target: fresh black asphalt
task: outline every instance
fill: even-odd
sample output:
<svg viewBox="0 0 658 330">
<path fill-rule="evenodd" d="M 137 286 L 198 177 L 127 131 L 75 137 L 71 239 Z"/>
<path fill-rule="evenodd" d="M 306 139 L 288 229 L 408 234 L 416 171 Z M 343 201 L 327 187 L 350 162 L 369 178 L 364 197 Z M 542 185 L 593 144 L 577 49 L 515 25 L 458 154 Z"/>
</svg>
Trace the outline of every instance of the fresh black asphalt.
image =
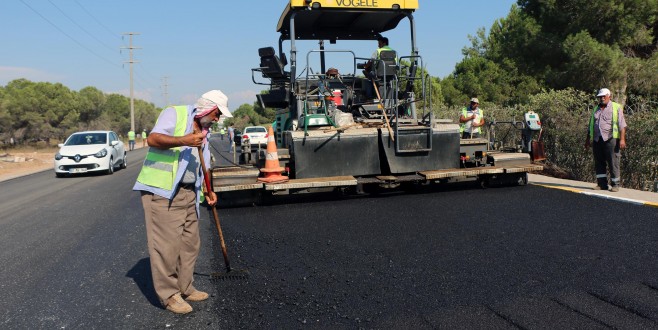
<svg viewBox="0 0 658 330">
<path fill-rule="evenodd" d="M 657 209 L 534 186 L 482 189 L 473 185 L 452 185 L 411 193 L 395 193 L 366 196 L 341 197 L 331 194 L 310 195 L 256 207 L 219 209 L 232 267 L 250 271 L 250 279 L 210 281 L 209 273 L 225 270 L 211 213 L 204 208 L 201 221 L 202 251 L 197 264 L 196 286 L 211 293 L 209 301 L 192 304 L 196 311 L 180 317 L 160 308 L 152 288 L 139 193 L 129 191 L 137 175 L 144 150 L 129 153 L 129 167 L 110 176 L 90 176 L 56 179 L 50 171 L 0 183 L 0 263 L 0 286 L 6 294 L 0 303 L 0 325 L 4 328 L 140 328 L 208 329 L 245 328 L 308 329 L 398 328 L 436 329 L 473 328 L 656 328 L 658 323 Z"/>
</svg>

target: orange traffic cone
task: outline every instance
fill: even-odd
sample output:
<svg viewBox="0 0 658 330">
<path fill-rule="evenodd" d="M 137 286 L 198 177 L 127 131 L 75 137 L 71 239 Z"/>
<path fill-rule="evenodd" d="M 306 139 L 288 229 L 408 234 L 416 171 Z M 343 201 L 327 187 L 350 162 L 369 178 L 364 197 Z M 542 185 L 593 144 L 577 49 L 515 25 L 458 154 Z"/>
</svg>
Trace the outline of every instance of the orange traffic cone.
<svg viewBox="0 0 658 330">
<path fill-rule="evenodd" d="M 258 181 L 269 183 L 278 183 L 288 181 L 289 177 L 281 175 L 281 174 L 285 169 L 279 165 L 279 161 L 278 156 L 276 145 L 274 138 L 274 133 L 272 127 L 270 127 L 268 133 L 267 152 L 265 164 L 265 167 L 259 170 L 264 173 L 264 177 L 258 178 Z"/>
</svg>

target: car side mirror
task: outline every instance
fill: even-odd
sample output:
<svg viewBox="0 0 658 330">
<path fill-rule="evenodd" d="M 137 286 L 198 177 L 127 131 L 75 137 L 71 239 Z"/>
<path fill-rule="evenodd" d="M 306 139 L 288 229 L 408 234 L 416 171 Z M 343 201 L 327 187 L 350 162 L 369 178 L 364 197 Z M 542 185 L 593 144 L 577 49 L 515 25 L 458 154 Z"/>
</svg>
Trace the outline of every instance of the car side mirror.
<svg viewBox="0 0 658 330">
<path fill-rule="evenodd" d="M 115 140 L 113 141 L 111 141 L 110 144 L 111 146 L 115 146 L 119 144 L 119 141 Z"/>
<path fill-rule="evenodd" d="M 64 145 L 64 143 L 59 143 L 58 146 L 60 148 L 62 148 Z"/>
</svg>

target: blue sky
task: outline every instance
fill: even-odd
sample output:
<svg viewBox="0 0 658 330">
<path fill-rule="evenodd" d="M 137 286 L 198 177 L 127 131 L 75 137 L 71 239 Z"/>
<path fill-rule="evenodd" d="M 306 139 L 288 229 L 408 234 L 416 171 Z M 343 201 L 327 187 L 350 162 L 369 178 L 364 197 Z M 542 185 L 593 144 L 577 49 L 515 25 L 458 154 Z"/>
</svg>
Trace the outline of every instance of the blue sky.
<svg viewBox="0 0 658 330">
<path fill-rule="evenodd" d="M 129 37 L 123 33 L 140 33 L 133 36 L 134 56 L 134 96 L 163 107 L 165 99 L 171 104 L 191 104 L 206 90 L 221 89 L 229 96 L 229 105 L 232 110 L 244 103 L 254 103 L 256 94 L 265 87 L 252 83 L 251 68 L 259 66 L 258 47 L 277 46 L 278 36 L 275 30 L 280 15 L 288 1 L 282 0 L 186 0 L 1 0 L 0 5 L 0 30 L 3 34 L 0 55 L 0 85 L 4 86 L 11 80 L 25 78 L 34 81 L 58 82 L 74 90 L 93 86 L 107 93 L 118 93 L 128 96 L 130 88 L 129 71 Z M 515 0 L 483 0 L 463 1 L 422 0 L 415 15 L 419 50 L 431 75 L 445 78 L 462 58 L 461 49 L 469 44 L 468 35 L 475 35 L 478 28 L 483 27 L 488 31 L 495 20 L 506 16 Z M 408 55 L 408 24 L 403 20 L 399 30 L 385 34 L 399 53 Z M 374 43 L 327 45 L 327 49 L 353 49 L 358 57 L 369 57 L 376 47 Z M 318 48 L 316 43 L 300 45 L 301 57 L 309 50 Z"/>
</svg>

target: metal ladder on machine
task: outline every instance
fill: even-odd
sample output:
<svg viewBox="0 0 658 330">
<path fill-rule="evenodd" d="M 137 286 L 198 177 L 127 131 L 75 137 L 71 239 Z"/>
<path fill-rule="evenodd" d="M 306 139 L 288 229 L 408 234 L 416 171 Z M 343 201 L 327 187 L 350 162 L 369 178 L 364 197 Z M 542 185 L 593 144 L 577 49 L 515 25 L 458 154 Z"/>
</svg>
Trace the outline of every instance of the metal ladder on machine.
<svg viewBox="0 0 658 330">
<path fill-rule="evenodd" d="M 407 154 L 423 152 L 429 152 L 432 150 L 433 122 L 433 115 L 430 110 L 426 115 L 427 106 L 424 102 L 422 116 L 423 120 L 418 121 L 415 102 L 415 95 L 410 86 L 413 86 L 414 82 L 420 79 L 421 83 L 423 96 L 426 96 L 426 83 L 425 78 L 421 73 L 420 77 L 416 77 L 416 72 L 418 69 L 417 62 L 420 61 L 421 72 L 423 72 L 422 57 L 416 55 L 414 56 L 404 56 L 399 58 L 400 63 L 404 59 L 409 59 L 412 65 L 407 75 L 402 75 L 398 71 L 395 81 L 395 88 L 391 88 L 392 91 L 398 91 L 398 83 L 400 79 L 406 80 L 409 85 L 405 94 L 408 97 L 402 105 L 397 95 L 391 99 L 394 101 L 391 108 L 391 122 L 394 122 L 395 149 L 396 153 L 403 154 Z M 405 109 L 405 117 L 409 117 L 412 120 L 406 124 L 401 120 L 399 111 L 401 107 Z M 425 117 L 428 119 L 427 124 L 423 125 Z M 385 107 L 385 111 L 388 111 L 389 107 Z M 383 96 L 386 99 L 388 95 Z"/>
</svg>

